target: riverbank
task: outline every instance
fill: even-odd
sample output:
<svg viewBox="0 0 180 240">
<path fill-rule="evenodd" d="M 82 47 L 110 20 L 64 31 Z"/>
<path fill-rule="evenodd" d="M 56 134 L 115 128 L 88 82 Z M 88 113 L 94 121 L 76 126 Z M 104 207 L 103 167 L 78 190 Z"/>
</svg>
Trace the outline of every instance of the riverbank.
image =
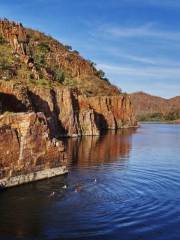
<svg viewBox="0 0 180 240">
<path fill-rule="evenodd" d="M 170 121 L 156 121 L 158 120 L 152 121 L 153 120 L 149 121 L 139 121 L 139 123 L 144 124 L 180 124 L 180 119 L 176 120 Z"/>
<path fill-rule="evenodd" d="M 15 177 L 5 178 L 1 180 L 0 181 L 0 190 L 3 189 L 11 187 L 13 187 L 24 184 L 29 183 L 46 179 L 58 176 L 63 175 L 67 173 L 68 173 L 68 171 L 66 167 L 64 166 L 60 167 L 51 169 L 47 169 L 40 171 L 29 173 L 30 174 L 19 175 Z"/>
</svg>

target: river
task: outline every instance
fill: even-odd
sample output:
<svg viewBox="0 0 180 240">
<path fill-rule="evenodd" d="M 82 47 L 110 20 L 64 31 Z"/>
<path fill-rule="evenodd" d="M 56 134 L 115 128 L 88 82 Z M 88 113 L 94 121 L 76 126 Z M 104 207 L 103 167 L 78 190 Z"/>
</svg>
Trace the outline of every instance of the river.
<svg viewBox="0 0 180 240">
<path fill-rule="evenodd" d="M 100 137 L 85 137 L 81 139 L 66 139 L 66 145 L 70 171 L 68 175 L 55 178 L 6 190 L 0 193 L 0 240 L 13 240 L 17 239 L 38 240 L 44 240 L 48 239 L 59 240 L 67 239 L 90 240 L 163 240 L 180 240 L 180 125 L 162 124 L 143 124 L 137 129 L 128 129 L 120 130 L 116 133 L 111 131 L 107 134 Z"/>
</svg>

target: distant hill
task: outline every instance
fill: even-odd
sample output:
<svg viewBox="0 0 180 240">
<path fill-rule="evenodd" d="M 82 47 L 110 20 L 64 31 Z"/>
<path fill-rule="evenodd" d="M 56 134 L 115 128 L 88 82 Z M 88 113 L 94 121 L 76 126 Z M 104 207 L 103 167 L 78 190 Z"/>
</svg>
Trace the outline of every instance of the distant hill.
<svg viewBox="0 0 180 240">
<path fill-rule="evenodd" d="M 180 119 L 180 96 L 177 96 L 173 98 L 167 99 L 161 97 L 155 96 L 142 92 L 136 92 L 131 94 L 131 97 L 136 115 L 138 120 L 143 121 L 149 121 L 153 120 L 158 121 L 168 121 Z"/>
</svg>

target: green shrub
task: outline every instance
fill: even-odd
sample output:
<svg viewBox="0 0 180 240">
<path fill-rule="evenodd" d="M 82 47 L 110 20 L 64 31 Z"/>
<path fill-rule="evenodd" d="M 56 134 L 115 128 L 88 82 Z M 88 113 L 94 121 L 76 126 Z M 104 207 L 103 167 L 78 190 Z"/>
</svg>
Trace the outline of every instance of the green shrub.
<svg viewBox="0 0 180 240">
<path fill-rule="evenodd" d="M 175 110 L 173 111 L 172 111 L 165 115 L 165 120 L 168 121 L 173 121 L 179 119 L 180 119 L 180 110 Z"/>
<path fill-rule="evenodd" d="M 65 85 L 72 86 L 73 87 L 77 85 L 77 81 L 76 80 L 69 77 L 66 77 L 63 83 Z"/>
<path fill-rule="evenodd" d="M 29 82 L 34 85 L 39 86 L 46 87 L 47 88 L 51 88 L 51 84 L 50 81 L 49 81 L 46 79 L 43 78 L 38 80 L 32 79 L 30 79 Z"/>
<path fill-rule="evenodd" d="M 137 118 L 139 121 L 163 121 L 164 119 L 164 117 L 162 113 L 156 112 L 158 113 L 146 113 L 138 115 Z"/>
<path fill-rule="evenodd" d="M 64 45 L 64 46 L 67 50 L 72 51 L 72 46 L 68 45 Z"/>
<path fill-rule="evenodd" d="M 46 42 L 40 42 L 37 46 L 41 52 L 42 51 L 44 53 L 48 53 L 50 50 L 49 44 Z"/>
<path fill-rule="evenodd" d="M 43 68 L 46 64 L 46 56 L 47 54 L 50 50 L 50 48 L 47 42 L 40 42 L 35 48 L 34 57 L 35 65 L 38 70 L 40 70 L 40 69 L 43 65 Z"/>
<path fill-rule="evenodd" d="M 102 79 L 104 79 L 105 75 L 105 72 L 104 71 L 100 69 L 100 70 L 97 71 L 98 76 Z"/>
<path fill-rule="evenodd" d="M 56 81 L 60 83 L 63 83 L 65 79 L 65 76 L 63 71 L 59 69 L 57 69 L 54 71 L 54 75 L 55 81 Z"/>
<path fill-rule="evenodd" d="M 0 69 L 3 70 L 8 70 L 12 67 L 11 66 L 5 59 L 1 59 L 0 64 Z"/>
<path fill-rule="evenodd" d="M 5 44 L 6 42 L 6 41 L 2 35 L 0 35 L 0 44 Z"/>
<path fill-rule="evenodd" d="M 35 58 L 35 65 L 37 70 L 40 70 L 42 66 L 44 66 L 46 63 L 45 56 L 43 55 L 39 55 L 38 57 L 38 54 Z"/>
<path fill-rule="evenodd" d="M 95 68 L 96 64 L 96 63 L 90 60 L 87 60 L 91 66 Z"/>
</svg>

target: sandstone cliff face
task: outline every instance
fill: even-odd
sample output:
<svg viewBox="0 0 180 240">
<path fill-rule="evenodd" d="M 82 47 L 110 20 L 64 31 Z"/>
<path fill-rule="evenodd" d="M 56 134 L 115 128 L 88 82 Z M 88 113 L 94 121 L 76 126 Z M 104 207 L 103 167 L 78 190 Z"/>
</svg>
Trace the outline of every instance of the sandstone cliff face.
<svg viewBox="0 0 180 240">
<path fill-rule="evenodd" d="M 81 96 L 79 98 L 80 106 L 83 107 L 87 106 L 87 105 L 91 108 L 96 112 L 97 125 L 98 125 L 100 129 L 118 129 L 118 128 L 134 126 L 136 125 L 136 122 L 130 98 L 128 95 L 124 94 L 124 95 L 111 96 L 93 97 L 89 97 L 85 98 Z"/>
<path fill-rule="evenodd" d="M 19 24 L 14 22 L 10 22 L 7 20 L 2 20 L 4 21 L 0 21 L 0 33 L 4 38 L 8 40 L 15 52 L 19 54 L 24 56 L 28 54 L 27 48 L 28 40 L 27 36 L 26 31 L 23 27 L 22 24 Z"/>
<path fill-rule="evenodd" d="M 36 173 L 36 176 L 26 174 L 32 174 L 49 169 L 53 169 L 57 166 L 62 165 L 64 160 L 64 151 L 63 144 L 55 139 L 65 136 L 71 137 L 87 135 L 99 135 L 105 130 L 136 126 L 133 110 L 129 96 L 121 93 L 119 89 L 109 83 L 102 72 L 97 70 L 92 62 L 88 61 L 83 58 L 75 51 L 70 50 L 65 46 L 52 38 L 39 32 L 24 28 L 21 24 L 14 23 L 7 20 L 0 20 L 0 141 L 0 149 L 2 153 L 0 157 L 0 182 L 9 181 L 9 185 L 31 181 L 43 176 Z M 50 175 L 55 175 L 59 173 L 51 171 Z M 17 178 L 17 176 L 27 176 L 24 178 Z M 11 142 L 12 149 L 8 146 Z M 43 175 L 48 176 L 48 171 Z"/>
<path fill-rule="evenodd" d="M 7 111 L 12 112 L 26 112 L 32 110 L 32 108 L 30 100 L 28 96 L 28 92 L 26 87 L 20 84 L 18 84 L 14 82 L 10 82 L 0 81 L 0 114 Z"/>
<path fill-rule="evenodd" d="M 76 52 L 68 49 L 63 45 L 52 38 L 47 36 L 42 33 L 25 28 L 20 24 L 6 20 L 0 20 L 0 33 L 7 43 L 5 43 L 6 47 L 10 44 L 14 55 L 10 57 L 16 68 L 14 77 L 8 83 L 3 80 L 0 84 L 0 108 L 1 112 L 9 111 L 16 112 L 25 112 L 30 111 L 39 112 L 43 112 L 46 116 L 51 135 L 57 137 L 61 135 L 71 136 L 92 135 L 99 135 L 103 129 L 117 129 L 123 127 L 134 126 L 136 124 L 130 99 L 127 95 L 121 94 L 119 90 L 102 77 L 100 76 L 98 71 L 91 62 L 84 59 Z M 45 88 L 39 83 L 47 84 Z"/>
<path fill-rule="evenodd" d="M 31 98 L 32 105 L 36 105 L 36 111 L 42 111 L 47 115 L 50 122 L 56 122 L 57 128 L 52 131 L 58 135 L 58 128 L 60 133 L 69 136 L 94 135 L 99 135 L 103 130 L 134 126 L 136 125 L 136 121 L 134 115 L 133 110 L 129 96 L 125 95 L 114 96 L 104 97 L 88 97 L 83 95 L 79 95 L 78 92 L 68 88 L 59 89 L 49 90 L 43 91 L 35 89 L 32 90 L 33 94 L 38 95 L 49 108 L 42 109 L 43 104 L 39 104 Z M 50 124 L 52 129 L 55 124 Z"/>
<path fill-rule="evenodd" d="M 124 127 L 136 126 L 136 119 L 135 121 L 132 105 L 128 95 L 123 95 L 102 97 L 89 97 L 79 94 L 77 90 L 65 87 L 61 88 L 44 89 L 39 87 L 22 88 L 22 94 L 19 88 L 15 89 L 11 83 L 8 82 L 0 85 L 0 99 L 13 98 L 13 102 L 15 99 L 22 103 L 18 110 L 23 112 L 26 106 L 27 111 L 42 112 L 45 114 L 52 137 L 67 136 L 95 135 L 99 135 L 103 131 L 109 129 L 116 129 Z M 13 106 L 9 109 L 12 110 Z M 17 105 L 15 105 L 16 109 Z"/>
<path fill-rule="evenodd" d="M 23 184 L 23 179 L 20 180 L 18 177 L 22 177 L 32 173 L 37 174 L 38 172 L 63 166 L 65 166 L 65 160 L 66 162 L 64 147 L 63 142 L 55 140 L 51 140 L 49 136 L 49 132 L 45 116 L 41 113 L 19 113 L 0 117 L 0 153 L 1 151 L 0 160 L 0 180 L 1 186 L 12 185 L 18 185 L 18 181 L 22 181 Z M 31 181 L 39 179 L 34 175 Z M 14 177 L 14 182 L 11 182 Z"/>
</svg>

